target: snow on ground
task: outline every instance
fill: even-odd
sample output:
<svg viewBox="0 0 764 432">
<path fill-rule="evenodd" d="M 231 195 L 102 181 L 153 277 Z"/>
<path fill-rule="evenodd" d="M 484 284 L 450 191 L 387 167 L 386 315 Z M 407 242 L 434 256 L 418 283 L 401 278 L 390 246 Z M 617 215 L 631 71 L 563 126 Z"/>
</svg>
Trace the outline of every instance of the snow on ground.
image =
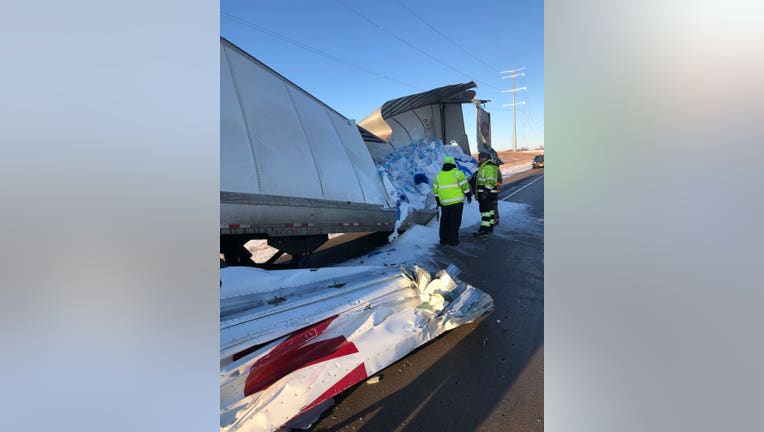
<svg viewBox="0 0 764 432">
<path fill-rule="evenodd" d="M 282 290 L 286 288 L 301 287 L 313 282 L 324 281 L 329 281 L 335 278 L 340 278 L 363 273 L 371 275 L 384 274 L 390 270 L 376 270 L 370 267 L 353 267 L 349 266 L 341 267 L 326 267 L 310 269 L 266 270 L 260 268 L 244 266 L 233 266 L 220 269 L 221 282 L 220 296 L 221 300 L 244 295 L 269 293 L 278 290 Z"/>
<path fill-rule="evenodd" d="M 501 168 L 501 172 L 503 177 L 507 177 L 512 174 L 526 171 L 532 169 L 532 164 L 529 163 L 527 164 L 518 165 L 506 167 Z"/>
<path fill-rule="evenodd" d="M 429 264 L 434 264 L 433 256 L 435 248 L 439 247 L 439 222 L 434 217 L 427 225 L 416 225 L 410 228 L 393 241 L 363 256 L 343 262 L 339 266 L 357 266 L 361 265 L 374 266 L 411 266 L 415 264 L 425 267 Z M 535 228 L 534 219 L 529 213 L 527 205 L 513 202 L 499 201 L 500 224 L 494 235 L 499 236 L 505 236 L 518 231 L 528 232 Z M 473 200 L 472 204 L 465 204 L 461 227 L 461 239 L 478 230 L 481 219 L 477 201 Z"/>
</svg>

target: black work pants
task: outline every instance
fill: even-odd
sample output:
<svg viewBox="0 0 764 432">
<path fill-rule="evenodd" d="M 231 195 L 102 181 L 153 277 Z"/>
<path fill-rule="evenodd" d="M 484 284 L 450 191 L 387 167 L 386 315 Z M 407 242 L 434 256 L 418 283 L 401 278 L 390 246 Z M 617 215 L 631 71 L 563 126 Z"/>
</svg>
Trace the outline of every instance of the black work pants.
<svg viewBox="0 0 764 432">
<path fill-rule="evenodd" d="M 455 246 L 459 243 L 459 229 L 462 221 L 463 203 L 458 203 L 441 207 L 441 214 L 439 232 L 440 238 L 440 242 L 443 243 Z"/>
</svg>

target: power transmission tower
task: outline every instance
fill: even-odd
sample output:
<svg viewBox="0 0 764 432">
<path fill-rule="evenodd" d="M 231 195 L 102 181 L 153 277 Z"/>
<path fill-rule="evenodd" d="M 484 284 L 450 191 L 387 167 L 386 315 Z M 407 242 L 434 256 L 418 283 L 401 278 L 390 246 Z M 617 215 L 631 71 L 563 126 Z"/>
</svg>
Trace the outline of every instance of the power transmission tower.
<svg viewBox="0 0 764 432">
<path fill-rule="evenodd" d="M 511 106 L 513 114 L 513 152 L 517 152 L 516 114 L 515 105 L 524 105 L 525 101 L 516 102 L 515 95 L 516 92 L 522 90 L 527 90 L 527 87 L 515 88 L 515 78 L 525 76 L 525 73 L 519 71 L 525 70 L 525 67 L 499 72 L 502 74 L 510 74 L 512 75 L 502 76 L 502 79 L 510 78 L 512 81 L 512 89 L 508 90 L 502 90 L 501 93 L 512 93 L 512 104 L 503 104 L 504 107 Z"/>
</svg>

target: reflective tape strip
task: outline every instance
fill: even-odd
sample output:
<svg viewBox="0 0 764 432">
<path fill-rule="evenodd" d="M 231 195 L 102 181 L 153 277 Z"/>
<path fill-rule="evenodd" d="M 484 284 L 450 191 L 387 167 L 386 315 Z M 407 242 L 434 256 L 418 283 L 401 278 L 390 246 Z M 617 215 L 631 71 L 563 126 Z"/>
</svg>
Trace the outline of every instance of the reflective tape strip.
<svg viewBox="0 0 764 432">
<path fill-rule="evenodd" d="M 284 225 L 286 226 L 284 227 L 311 227 L 315 226 L 315 224 L 309 223 L 288 223 Z"/>
<path fill-rule="evenodd" d="M 339 222 L 339 226 L 361 226 L 362 224 L 357 222 L 349 223 L 345 222 L 341 222 L 340 224 Z"/>
<path fill-rule="evenodd" d="M 228 224 L 226 225 L 221 225 L 221 229 L 243 229 L 250 228 L 251 225 L 247 224 Z"/>
<path fill-rule="evenodd" d="M 443 189 L 459 188 L 461 187 L 457 184 L 448 184 L 446 185 L 438 185 L 438 188 Z"/>
<path fill-rule="evenodd" d="M 448 199 L 446 200 L 442 199 L 440 200 L 441 204 L 447 204 L 452 203 L 459 202 L 463 201 L 464 197 L 459 197 L 457 198 Z"/>
</svg>

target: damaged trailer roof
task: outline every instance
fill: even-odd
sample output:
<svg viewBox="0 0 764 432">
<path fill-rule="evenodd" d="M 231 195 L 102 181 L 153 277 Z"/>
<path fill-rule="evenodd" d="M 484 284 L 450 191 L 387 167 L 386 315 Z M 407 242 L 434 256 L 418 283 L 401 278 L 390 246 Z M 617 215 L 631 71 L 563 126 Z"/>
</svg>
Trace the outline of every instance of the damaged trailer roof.
<svg viewBox="0 0 764 432">
<path fill-rule="evenodd" d="M 381 108 L 381 114 L 383 118 L 389 118 L 406 111 L 433 104 L 444 103 L 470 103 L 474 102 L 476 92 L 470 89 L 477 86 L 475 81 L 466 83 L 450 85 L 437 88 L 427 91 L 402 97 L 385 102 Z"/>
<path fill-rule="evenodd" d="M 443 142 L 457 141 L 465 154 L 470 154 L 468 138 L 464 130 L 462 104 L 475 102 L 476 92 L 472 88 L 476 87 L 475 82 L 469 82 L 439 87 L 431 90 L 390 100 L 358 122 L 360 126 L 388 142 L 395 148 L 423 139 L 439 138 Z M 389 151 L 384 148 L 369 147 L 374 159 L 378 160 Z"/>
</svg>

